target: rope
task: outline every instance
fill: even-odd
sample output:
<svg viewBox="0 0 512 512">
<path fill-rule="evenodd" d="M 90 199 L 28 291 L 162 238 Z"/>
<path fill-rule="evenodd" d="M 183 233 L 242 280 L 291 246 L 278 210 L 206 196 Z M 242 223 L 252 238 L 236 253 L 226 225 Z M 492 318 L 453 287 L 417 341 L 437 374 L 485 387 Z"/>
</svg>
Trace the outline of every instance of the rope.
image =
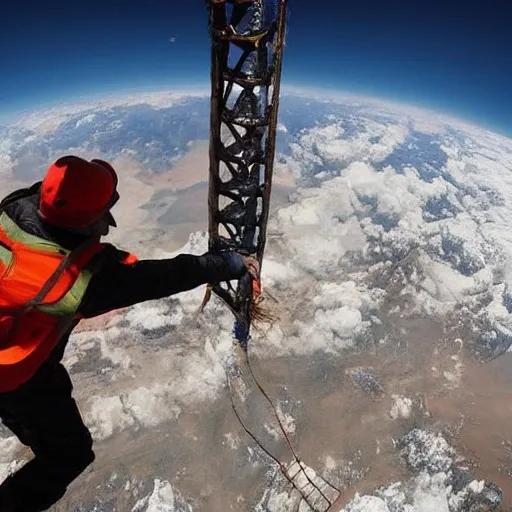
<svg viewBox="0 0 512 512">
<path fill-rule="evenodd" d="M 309 499 L 310 495 L 316 490 L 329 506 L 325 512 L 331 508 L 333 503 L 311 479 L 308 475 L 304 468 L 305 464 L 301 461 L 293 447 L 290 439 L 279 417 L 276 407 L 257 379 L 252 369 L 250 362 L 248 351 L 248 343 L 243 346 L 244 358 L 244 362 L 247 366 L 256 386 L 270 405 L 278 423 L 279 427 L 296 462 L 299 468 L 296 474 L 292 477 L 287 473 L 285 465 L 262 444 L 243 422 L 235 406 L 230 383 L 229 372 L 227 372 L 227 383 L 230 394 L 231 404 L 237 418 L 244 430 L 262 450 L 265 453 L 276 463 L 287 480 L 299 494 L 313 512 L 323 512 L 316 509 L 314 504 Z M 296 485 L 294 480 L 302 470 L 307 482 L 301 489 Z M 321 476 L 323 481 L 341 496 L 341 491 L 328 480 Z M 306 495 L 303 491 L 310 484 L 313 488 L 310 493 Z M 300 507 L 300 500 L 298 505 Z"/>
</svg>

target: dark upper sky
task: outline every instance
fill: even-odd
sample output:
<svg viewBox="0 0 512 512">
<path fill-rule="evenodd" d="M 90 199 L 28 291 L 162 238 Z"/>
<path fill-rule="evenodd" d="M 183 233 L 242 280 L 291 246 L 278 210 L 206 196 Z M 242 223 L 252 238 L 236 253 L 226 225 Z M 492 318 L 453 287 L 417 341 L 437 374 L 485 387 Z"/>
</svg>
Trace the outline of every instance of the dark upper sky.
<svg viewBox="0 0 512 512">
<path fill-rule="evenodd" d="M 453 114 L 512 136 L 512 35 L 512 5 L 511 1 L 411 0 L 406 1 L 358 0 L 289 0 L 289 24 L 283 81 L 292 85 L 321 86 L 422 105 Z M 35 108 L 39 105 L 93 94 L 123 90 L 178 88 L 206 85 L 209 79 L 209 46 L 205 0 L 122 0 L 90 0 L 82 2 L 12 0 L 3 5 L 0 20 L 0 113 Z"/>
</svg>

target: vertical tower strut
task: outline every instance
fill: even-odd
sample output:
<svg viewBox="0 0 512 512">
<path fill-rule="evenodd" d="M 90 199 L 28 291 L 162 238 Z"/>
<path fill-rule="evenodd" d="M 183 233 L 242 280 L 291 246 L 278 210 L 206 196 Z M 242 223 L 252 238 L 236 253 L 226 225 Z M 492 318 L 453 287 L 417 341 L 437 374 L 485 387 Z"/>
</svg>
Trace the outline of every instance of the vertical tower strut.
<svg viewBox="0 0 512 512">
<path fill-rule="evenodd" d="M 207 0 L 211 41 L 211 95 L 209 191 L 208 195 L 209 215 L 209 250 L 218 252 L 232 250 L 257 257 L 261 266 L 265 247 L 271 193 L 285 29 L 287 0 Z M 250 309 L 254 286 L 249 275 L 238 281 L 236 289 L 230 282 L 212 286 L 212 290 L 229 306 L 236 316 L 235 335 L 242 344 L 248 341 L 250 326 Z"/>
</svg>

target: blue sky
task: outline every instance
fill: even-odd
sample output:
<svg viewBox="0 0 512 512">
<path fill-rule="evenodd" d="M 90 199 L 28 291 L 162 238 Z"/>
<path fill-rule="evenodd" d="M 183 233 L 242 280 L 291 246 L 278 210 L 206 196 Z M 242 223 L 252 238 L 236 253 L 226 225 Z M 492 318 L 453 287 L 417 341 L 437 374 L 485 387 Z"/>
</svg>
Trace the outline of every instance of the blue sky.
<svg viewBox="0 0 512 512">
<path fill-rule="evenodd" d="M 296 86 L 321 86 L 426 106 L 461 117 L 512 136 L 512 40 L 507 33 L 512 15 L 512 6 L 503 0 L 474 0 L 470 3 L 452 0 L 438 1 L 387 1 L 289 0 L 290 15 L 283 81 Z M 133 1 L 93 0 L 81 2 L 11 0 L 2 10 L 0 25 L 0 68 L 2 72 L 0 83 L 0 113 L 31 109 L 44 104 L 124 89 L 160 89 L 207 85 L 209 78 L 209 42 L 206 24 L 205 0 L 158 0 Z"/>
</svg>

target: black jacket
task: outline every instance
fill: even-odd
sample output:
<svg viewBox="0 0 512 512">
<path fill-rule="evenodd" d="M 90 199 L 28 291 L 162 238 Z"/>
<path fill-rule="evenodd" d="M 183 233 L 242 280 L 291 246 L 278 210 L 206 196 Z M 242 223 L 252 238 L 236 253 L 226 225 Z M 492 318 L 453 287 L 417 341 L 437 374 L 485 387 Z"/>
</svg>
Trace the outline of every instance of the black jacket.
<svg viewBox="0 0 512 512">
<path fill-rule="evenodd" d="M 200 256 L 181 254 L 174 258 L 157 260 L 148 259 L 129 264 L 121 263 L 128 254 L 110 244 L 105 244 L 105 249 L 92 260 L 91 264 L 96 271 L 90 282 L 88 289 L 79 308 L 78 312 L 86 318 L 94 317 L 110 311 L 133 305 L 142 302 L 161 298 L 192 289 L 206 283 L 215 283 L 240 278 L 247 271 L 238 264 L 233 266 L 232 254 L 204 254 Z M 56 228 L 43 221 L 37 213 L 39 193 L 29 195 L 22 195 L 13 201 L 11 195 L 3 203 L 2 210 L 23 230 L 36 236 L 53 241 L 71 251 L 84 241 L 84 236 Z M 57 347 L 52 359 L 60 360 L 72 328 Z"/>
</svg>

